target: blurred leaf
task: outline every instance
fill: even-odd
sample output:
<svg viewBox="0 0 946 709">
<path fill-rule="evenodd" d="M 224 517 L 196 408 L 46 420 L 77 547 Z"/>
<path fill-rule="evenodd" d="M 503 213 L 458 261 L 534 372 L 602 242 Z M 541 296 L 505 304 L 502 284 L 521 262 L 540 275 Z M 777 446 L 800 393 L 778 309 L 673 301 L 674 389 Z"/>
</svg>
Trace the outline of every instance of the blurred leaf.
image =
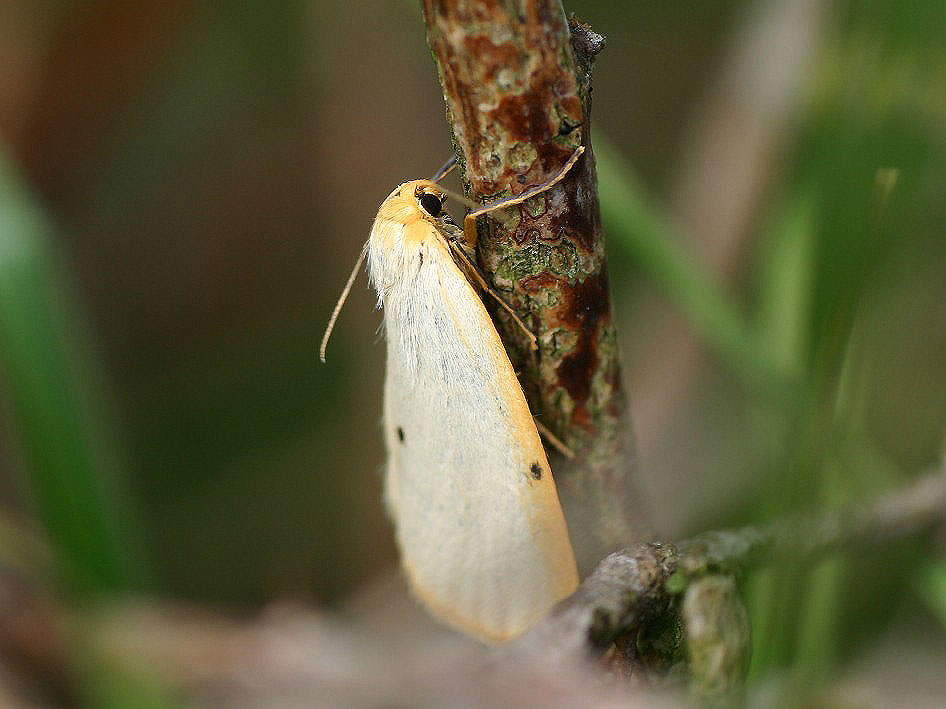
<svg viewBox="0 0 946 709">
<path fill-rule="evenodd" d="M 813 192 L 804 191 L 788 198 L 768 230 L 761 235 L 757 269 L 757 311 L 755 319 L 756 336 L 761 348 L 780 371 L 799 379 L 805 375 L 803 362 L 808 340 L 808 328 L 813 275 L 815 200 Z"/>
<path fill-rule="evenodd" d="M 920 569 L 914 582 L 914 587 L 929 609 L 939 621 L 945 631 L 946 629 L 946 561 L 929 562 Z"/>
<path fill-rule="evenodd" d="M 138 709 L 169 709 L 182 706 L 182 702 L 175 694 L 164 678 L 160 677 L 158 672 L 149 673 L 147 669 L 135 664 L 133 658 L 123 665 L 98 653 L 91 651 L 81 659 L 83 702 L 84 706 L 97 707 L 104 709 L 123 709 L 131 707 Z"/>
<path fill-rule="evenodd" d="M 789 393 L 784 378 L 777 373 L 765 354 L 757 345 L 736 305 L 698 268 L 679 245 L 659 208 L 651 202 L 643 186 L 612 144 L 597 132 L 595 139 L 595 150 L 599 180 L 599 193 L 604 224 L 613 243 L 628 250 L 638 266 L 690 320 L 694 327 L 733 371 L 752 385 L 771 395 L 785 396 Z"/>
<path fill-rule="evenodd" d="M 0 152 L 0 359 L 15 437 L 27 466 L 23 485 L 53 541 L 66 580 L 77 590 L 92 591 L 106 587 L 125 587 L 143 581 L 145 572 L 140 540 L 123 487 L 125 480 L 120 472 L 114 433 L 106 422 L 100 387 L 102 380 L 92 362 L 90 346 L 80 338 L 81 321 L 63 283 L 48 222 L 19 179 L 12 164 Z"/>
</svg>

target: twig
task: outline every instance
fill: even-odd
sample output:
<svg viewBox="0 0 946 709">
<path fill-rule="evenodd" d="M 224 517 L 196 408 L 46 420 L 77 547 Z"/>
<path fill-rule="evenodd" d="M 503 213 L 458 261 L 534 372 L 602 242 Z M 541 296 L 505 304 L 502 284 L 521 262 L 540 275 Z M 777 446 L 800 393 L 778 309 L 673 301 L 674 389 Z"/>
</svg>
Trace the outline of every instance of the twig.
<svg viewBox="0 0 946 709">
<path fill-rule="evenodd" d="M 558 187 L 515 207 L 479 220 L 477 255 L 486 277 L 538 337 L 539 350 L 532 353 L 523 335 L 504 312 L 496 312 L 497 324 L 535 415 L 577 455 L 572 462 L 551 451 L 553 470 L 580 567 L 586 573 L 609 552 L 644 536 L 643 505 L 633 486 L 635 460 L 626 401 L 622 387 L 599 212 L 595 163 L 590 143 L 591 68 L 605 41 L 586 26 L 568 21 L 558 0 L 516 0 L 510 4 L 479 0 L 423 1 L 428 39 L 439 72 L 458 161 L 467 192 L 474 201 L 490 202 L 548 182 L 581 144 L 587 151 Z"/>
<path fill-rule="evenodd" d="M 654 543 L 640 545 L 608 556 L 572 597 L 563 602 L 547 619 L 517 642 L 521 648 L 539 647 L 544 654 L 563 662 L 574 662 L 590 647 L 602 650 L 624 633 L 634 633 L 672 607 L 679 596 L 693 580 L 710 575 L 738 575 L 749 568 L 791 557 L 815 560 L 838 550 L 874 549 L 946 523 L 946 469 L 921 478 L 908 487 L 865 507 L 782 521 L 767 526 L 706 533 L 675 545 Z"/>
</svg>

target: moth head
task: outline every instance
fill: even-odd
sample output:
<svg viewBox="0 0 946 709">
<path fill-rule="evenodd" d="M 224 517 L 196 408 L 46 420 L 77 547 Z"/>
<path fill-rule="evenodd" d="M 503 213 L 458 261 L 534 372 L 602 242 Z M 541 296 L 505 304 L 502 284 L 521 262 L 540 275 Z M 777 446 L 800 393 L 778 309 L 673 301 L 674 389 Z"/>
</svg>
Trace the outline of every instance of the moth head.
<svg viewBox="0 0 946 709">
<path fill-rule="evenodd" d="M 447 194 L 436 183 L 424 180 L 417 183 L 414 189 L 414 197 L 417 206 L 426 221 L 434 223 L 442 231 L 453 237 L 462 231 L 457 223 L 446 209 Z"/>
</svg>

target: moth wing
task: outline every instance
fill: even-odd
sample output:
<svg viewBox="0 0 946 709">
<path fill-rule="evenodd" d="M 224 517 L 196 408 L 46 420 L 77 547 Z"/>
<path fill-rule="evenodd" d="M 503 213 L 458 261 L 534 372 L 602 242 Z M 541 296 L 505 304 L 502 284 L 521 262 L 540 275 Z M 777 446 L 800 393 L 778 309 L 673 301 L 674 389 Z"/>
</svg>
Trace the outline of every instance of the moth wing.
<svg viewBox="0 0 946 709">
<path fill-rule="evenodd" d="M 400 281 L 384 300 L 385 325 L 388 342 L 387 377 L 385 387 L 385 434 L 389 454 L 384 493 L 395 525 L 402 563 L 415 594 L 441 619 L 468 633 L 489 641 L 504 641 L 521 633 L 577 587 L 578 577 L 573 552 L 549 465 L 520 385 L 485 307 L 441 242 L 427 242 L 418 263 L 405 271 L 417 275 Z"/>
</svg>

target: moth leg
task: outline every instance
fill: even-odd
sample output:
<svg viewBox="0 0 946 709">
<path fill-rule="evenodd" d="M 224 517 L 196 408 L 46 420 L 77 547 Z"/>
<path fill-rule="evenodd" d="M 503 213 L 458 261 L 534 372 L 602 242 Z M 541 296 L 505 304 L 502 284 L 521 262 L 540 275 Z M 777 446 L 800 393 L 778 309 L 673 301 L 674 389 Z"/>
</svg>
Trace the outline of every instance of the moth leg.
<svg viewBox="0 0 946 709">
<path fill-rule="evenodd" d="M 519 204 L 550 189 L 563 179 L 585 150 L 584 146 L 578 146 L 560 171 L 547 182 L 543 184 L 530 189 L 518 195 L 501 199 L 470 212 L 464 217 L 464 233 L 467 243 L 472 246 L 476 244 L 477 239 L 476 228 L 476 218 L 491 211 Z"/>
<path fill-rule="evenodd" d="M 562 441 L 540 422 L 537 418 L 533 417 L 534 422 L 539 433 L 542 437 L 568 459 L 573 460 L 576 454 Z"/>
<path fill-rule="evenodd" d="M 474 279 L 479 287 L 492 296 L 500 306 L 504 308 L 527 336 L 530 342 L 530 347 L 533 351 L 537 350 L 537 338 L 515 312 L 502 298 L 495 290 L 490 287 L 465 251 L 462 245 L 451 239 L 447 239 L 447 243 L 455 256 L 460 262 L 467 274 Z"/>
</svg>

